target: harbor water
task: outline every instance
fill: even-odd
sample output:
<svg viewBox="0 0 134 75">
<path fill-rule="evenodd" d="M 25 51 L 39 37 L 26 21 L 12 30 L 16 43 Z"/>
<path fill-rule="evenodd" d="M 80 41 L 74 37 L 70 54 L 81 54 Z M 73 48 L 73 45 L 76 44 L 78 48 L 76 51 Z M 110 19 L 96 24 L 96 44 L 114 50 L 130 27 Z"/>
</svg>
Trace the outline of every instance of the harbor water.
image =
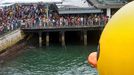
<svg viewBox="0 0 134 75">
<path fill-rule="evenodd" d="M 0 66 L 0 75 L 97 75 L 97 73 L 96 69 L 92 68 L 88 63 L 87 58 L 90 52 L 96 51 L 97 45 L 88 45 L 87 47 L 79 45 L 69 45 L 65 47 L 58 46 L 54 46 L 47 48 L 30 48 L 26 50 L 22 53 L 20 54 L 16 57 L 11 60 L 8 61 Z"/>
</svg>

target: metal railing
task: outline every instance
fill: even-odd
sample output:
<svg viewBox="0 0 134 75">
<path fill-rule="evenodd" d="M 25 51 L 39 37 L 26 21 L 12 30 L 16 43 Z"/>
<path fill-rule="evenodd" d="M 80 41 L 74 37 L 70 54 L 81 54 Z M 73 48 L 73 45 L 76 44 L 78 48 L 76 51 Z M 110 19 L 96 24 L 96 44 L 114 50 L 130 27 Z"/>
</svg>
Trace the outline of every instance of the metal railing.
<svg viewBox="0 0 134 75">
<path fill-rule="evenodd" d="M 18 22 L 14 25 L 9 26 L 7 25 L 2 26 L 1 24 L 0 29 L 0 36 L 6 35 L 6 34 L 19 28 L 24 29 L 47 29 L 54 28 L 52 29 L 57 28 L 75 28 L 90 27 L 104 27 L 106 24 L 107 23 L 103 21 L 97 22 L 78 22 L 80 23 L 70 22 L 71 23 L 67 22 L 61 22 L 63 23 L 57 22 L 53 22 L 49 21 L 48 23 L 39 22 L 38 24 L 36 23 L 30 23 L 32 24 L 26 23 L 22 23 Z"/>
<path fill-rule="evenodd" d="M 5 35 L 15 30 L 16 30 L 21 27 L 20 24 L 21 23 L 17 23 L 15 24 L 10 26 L 8 25 L 0 25 L 0 37 Z"/>
<path fill-rule="evenodd" d="M 65 24 L 58 24 L 50 22 L 47 24 L 25 24 L 21 25 L 21 29 L 45 29 L 54 28 L 52 29 L 57 28 L 76 28 L 89 27 L 103 27 L 107 24 L 103 22 L 99 22 L 97 23 L 98 22 L 94 23 L 90 24 L 92 23 L 85 23 L 81 24 L 83 23 L 77 24 L 74 23 L 68 24 L 69 23 Z"/>
</svg>

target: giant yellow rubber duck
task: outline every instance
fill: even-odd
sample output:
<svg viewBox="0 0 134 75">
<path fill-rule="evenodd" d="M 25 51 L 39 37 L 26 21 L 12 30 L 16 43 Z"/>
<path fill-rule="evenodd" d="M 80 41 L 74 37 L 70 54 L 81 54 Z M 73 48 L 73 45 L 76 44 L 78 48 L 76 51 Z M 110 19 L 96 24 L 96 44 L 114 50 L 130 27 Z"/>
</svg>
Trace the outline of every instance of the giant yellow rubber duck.
<svg viewBox="0 0 134 75">
<path fill-rule="evenodd" d="M 106 26 L 103 31 L 99 42 L 100 46 L 100 50 L 98 54 L 98 60 L 96 61 L 97 58 L 95 52 L 93 54 L 89 55 L 89 62 L 93 64 L 95 66 L 97 63 L 97 68 L 99 75 L 134 75 L 134 1 L 132 1 L 124 6 L 118 11 L 116 13 L 111 19 Z M 93 57 L 94 55 L 95 57 L 95 58 Z"/>
</svg>

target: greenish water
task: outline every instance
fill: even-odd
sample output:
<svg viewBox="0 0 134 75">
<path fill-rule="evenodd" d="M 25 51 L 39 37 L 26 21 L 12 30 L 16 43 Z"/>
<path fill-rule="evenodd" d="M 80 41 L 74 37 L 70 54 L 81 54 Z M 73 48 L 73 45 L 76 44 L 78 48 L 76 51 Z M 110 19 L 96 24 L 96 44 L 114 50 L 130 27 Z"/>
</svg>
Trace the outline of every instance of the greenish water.
<svg viewBox="0 0 134 75">
<path fill-rule="evenodd" d="M 82 46 L 68 46 L 65 48 L 64 48 L 60 46 L 55 46 L 47 48 L 34 48 L 26 50 L 25 52 L 1 66 L 0 71 L 0 75 L 97 75 L 97 73 L 95 69 L 90 67 L 90 66 L 87 61 L 87 56 L 88 58 L 89 53 L 96 50 L 96 46 L 95 45 L 91 45 L 86 47 Z"/>
</svg>

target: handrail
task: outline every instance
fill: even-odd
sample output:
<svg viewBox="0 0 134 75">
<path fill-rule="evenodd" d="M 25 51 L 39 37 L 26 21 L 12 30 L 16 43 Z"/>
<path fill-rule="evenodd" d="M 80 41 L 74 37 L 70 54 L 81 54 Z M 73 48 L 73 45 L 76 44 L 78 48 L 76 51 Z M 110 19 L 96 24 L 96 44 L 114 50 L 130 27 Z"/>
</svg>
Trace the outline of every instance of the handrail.
<svg viewBox="0 0 134 75">
<path fill-rule="evenodd" d="M 20 27 L 22 28 L 20 29 L 58 29 L 67 28 L 65 29 L 70 28 L 80 28 L 93 27 L 104 27 L 106 25 L 72 25 L 58 26 L 42 26 L 44 25 L 40 26 L 32 27 L 33 26 L 29 27 L 26 27 L 25 25 Z"/>
</svg>

